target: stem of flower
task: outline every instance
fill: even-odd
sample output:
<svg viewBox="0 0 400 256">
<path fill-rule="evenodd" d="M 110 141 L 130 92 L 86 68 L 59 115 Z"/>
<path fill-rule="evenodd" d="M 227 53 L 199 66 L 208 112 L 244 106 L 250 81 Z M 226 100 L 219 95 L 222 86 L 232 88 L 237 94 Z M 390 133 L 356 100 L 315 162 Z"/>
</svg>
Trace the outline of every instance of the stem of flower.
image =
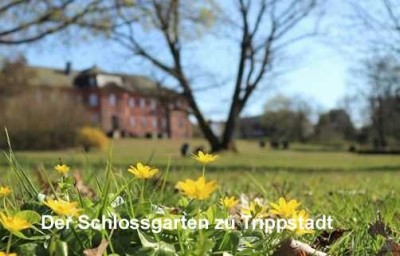
<svg viewBox="0 0 400 256">
<path fill-rule="evenodd" d="M 203 164 L 202 176 L 205 177 L 205 164 Z"/>
<path fill-rule="evenodd" d="M 12 233 L 10 233 L 10 234 L 7 245 L 6 254 L 8 255 L 10 251 L 12 242 Z"/>
<path fill-rule="evenodd" d="M 198 226 L 199 225 L 201 217 L 202 201 L 198 201 L 197 204 L 197 217 L 196 215 L 197 224 Z M 200 241 L 204 241 L 204 231 L 202 228 L 201 230 L 199 226 L 198 227 L 198 228 L 197 232 L 199 233 Z M 200 254 L 203 255 L 203 253 Z M 203 175 L 204 177 L 204 174 Z"/>
<path fill-rule="evenodd" d="M 81 240 L 78 235 L 75 228 L 73 227 L 75 226 L 71 226 L 71 229 L 73 233 L 76 238 L 76 239 L 78 242 L 79 246 L 80 246 L 82 251 L 85 249 L 83 244 L 82 244 Z"/>
<path fill-rule="evenodd" d="M 145 179 L 143 179 L 143 180 L 140 193 L 140 202 L 144 202 L 144 193 L 145 183 Z"/>
</svg>

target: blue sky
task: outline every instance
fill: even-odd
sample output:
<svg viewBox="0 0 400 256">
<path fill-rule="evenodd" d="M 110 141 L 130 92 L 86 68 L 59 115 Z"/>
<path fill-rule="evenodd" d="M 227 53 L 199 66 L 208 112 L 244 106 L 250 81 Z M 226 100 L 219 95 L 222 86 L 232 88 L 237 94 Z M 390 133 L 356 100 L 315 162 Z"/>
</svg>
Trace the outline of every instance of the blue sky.
<svg viewBox="0 0 400 256">
<path fill-rule="evenodd" d="M 296 64 L 272 82 L 268 80 L 265 87 L 256 92 L 245 110 L 244 115 L 253 115 L 261 113 L 264 105 L 268 98 L 278 94 L 283 94 L 291 96 L 300 95 L 308 100 L 320 110 L 326 110 L 337 106 L 337 102 L 346 94 L 348 71 L 353 64 L 349 58 L 345 58 L 338 49 L 327 43 L 330 39 L 327 35 L 307 40 L 290 48 L 290 53 L 293 53 L 293 59 Z M 108 42 L 102 41 L 80 41 L 76 43 L 61 39 L 42 42 L 34 47 L 25 48 L 29 63 L 35 65 L 59 68 L 64 68 L 66 61 L 71 61 L 74 69 L 84 69 L 96 65 L 107 71 L 143 74 L 151 74 L 149 66 L 142 62 L 132 58 L 131 54 Z M 227 85 L 196 94 L 201 107 L 209 118 L 222 120 L 226 113 L 228 99 L 231 93 L 230 80 L 235 74 L 236 64 L 235 60 L 236 56 L 234 48 L 214 38 L 203 38 L 190 56 L 194 69 L 198 66 L 204 67 L 210 67 L 226 81 Z M 340 7 L 331 4 L 329 9 L 334 11 L 326 15 L 324 23 L 331 31 L 337 32 L 340 28 L 333 25 L 342 14 L 338 11 Z"/>
</svg>

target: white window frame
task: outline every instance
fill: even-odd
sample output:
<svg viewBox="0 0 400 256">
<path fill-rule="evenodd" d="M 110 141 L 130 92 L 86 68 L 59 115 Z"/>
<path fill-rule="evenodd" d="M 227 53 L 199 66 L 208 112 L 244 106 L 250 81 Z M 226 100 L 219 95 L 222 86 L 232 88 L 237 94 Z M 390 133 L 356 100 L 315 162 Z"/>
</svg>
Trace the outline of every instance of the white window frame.
<svg viewBox="0 0 400 256">
<path fill-rule="evenodd" d="M 157 117 L 153 117 L 152 120 L 152 127 L 155 129 L 159 128 L 158 127 L 158 122 Z"/>
<path fill-rule="evenodd" d="M 130 124 L 131 127 L 135 127 L 136 125 L 136 118 L 133 116 L 131 116 L 129 120 Z"/>
<path fill-rule="evenodd" d="M 117 98 L 115 94 L 113 94 L 113 93 L 109 95 L 108 100 L 110 106 L 116 106 L 117 102 Z"/>
<path fill-rule="evenodd" d="M 141 124 L 143 128 L 147 128 L 147 118 L 146 117 L 142 117 L 141 120 Z"/>
<path fill-rule="evenodd" d="M 135 107 L 135 103 L 136 103 L 134 98 L 132 97 L 130 97 L 128 101 L 128 104 L 130 108 L 134 108 Z"/>
<path fill-rule="evenodd" d="M 141 98 L 140 101 L 140 107 L 141 109 L 145 109 L 146 105 L 146 99 L 145 98 Z"/>
<path fill-rule="evenodd" d="M 157 103 L 155 99 L 152 99 L 151 102 L 151 108 L 152 110 L 156 110 L 157 106 Z"/>
<path fill-rule="evenodd" d="M 99 102 L 98 95 L 96 93 L 93 93 L 89 94 L 88 98 L 88 102 L 89 106 L 95 107 L 98 106 Z"/>
</svg>

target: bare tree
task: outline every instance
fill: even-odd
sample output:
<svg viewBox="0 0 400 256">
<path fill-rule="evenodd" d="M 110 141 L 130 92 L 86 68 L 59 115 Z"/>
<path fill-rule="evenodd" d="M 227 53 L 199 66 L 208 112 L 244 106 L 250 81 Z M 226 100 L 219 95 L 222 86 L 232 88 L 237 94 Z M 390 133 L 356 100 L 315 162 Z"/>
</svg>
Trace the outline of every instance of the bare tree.
<svg viewBox="0 0 400 256">
<path fill-rule="evenodd" d="M 113 40 L 133 53 L 145 60 L 177 82 L 192 111 L 198 122 L 199 126 L 213 151 L 228 149 L 233 146 L 233 136 L 239 116 L 249 99 L 260 85 L 265 77 L 271 70 L 278 52 L 298 41 L 312 35 L 316 31 L 306 32 L 297 29 L 302 23 L 317 7 L 317 0 L 234 0 L 225 2 L 234 6 L 235 13 L 224 14 L 214 1 L 162 0 L 142 0 L 137 2 L 132 8 L 120 8 L 110 16 L 109 23 L 81 22 L 81 26 L 104 32 Z M 223 135 L 220 139 L 211 128 L 195 97 L 196 89 L 191 79 L 193 75 L 185 65 L 190 55 L 186 54 L 187 46 L 193 38 L 199 37 L 199 32 L 203 32 L 220 17 L 225 17 L 225 32 L 229 31 L 229 35 L 238 35 L 239 42 L 235 42 L 239 53 L 236 74 L 234 81 L 229 110 Z M 145 30 L 147 36 L 139 36 Z"/>
<path fill-rule="evenodd" d="M 352 0 L 348 0 L 352 8 L 351 21 L 352 30 L 358 33 L 352 38 L 357 41 L 353 44 L 369 54 L 372 52 L 376 54 L 384 52 L 384 54 L 390 53 L 394 53 L 398 54 L 400 50 L 399 44 L 400 42 L 400 2 L 396 0 L 368 0 L 364 1 Z"/>
<path fill-rule="evenodd" d="M 398 133 L 400 126 L 399 118 L 400 114 L 400 65 L 396 58 L 389 56 L 382 57 L 375 56 L 364 60 L 355 72 L 359 80 L 355 89 L 358 96 L 358 100 L 363 103 L 368 110 L 368 115 L 363 114 L 370 128 L 373 143 L 376 148 L 380 149 L 386 147 L 390 141 L 400 141 L 400 137 Z"/>
<path fill-rule="evenodd" d="M 44 38 L 50 35 L 61 31 L 71 26 L 85 21 L 86 22 L 95 18 L 99 21 L 98 16 L 105 17 L 103 14 L 126 4 L 120 1 L 94 0 L 83 1 L 71 0 L 2 0 L 0 4 L 0 45 L 12 45 L 30 43 Z"/>
</svg>

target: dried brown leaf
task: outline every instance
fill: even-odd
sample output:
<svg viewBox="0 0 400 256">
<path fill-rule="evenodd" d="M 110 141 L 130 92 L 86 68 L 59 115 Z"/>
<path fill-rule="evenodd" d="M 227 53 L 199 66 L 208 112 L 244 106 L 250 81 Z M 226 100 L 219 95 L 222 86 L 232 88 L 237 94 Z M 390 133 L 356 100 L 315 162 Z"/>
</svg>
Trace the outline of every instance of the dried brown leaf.
<svg viewBox="0 0 400 256">
<path fill-rule="evenodd" d="M 96 195 L 94 190 L 85 184 L 84 179 L 83 179 L 80 171 L 78 170 L 76 170 L 73 175 L 75 182 L 75 186 L 82 196 L 86 196 L 90 198 L 94 198 Z"/>
<path fill-rule="evenodd" d="M 53 181 L 50 181 L 51 183 L 50 185 L 49 181 L 44 175 L 39 169 L 36 169 L 36 174 L 37 178 L 40 188 L 41 193 L 45 194 L 46 195 L 52 194 L 53 191 L 52 188 L 56 190 L 58 186 L 58 183 Z"/>
<path fill-rule="evenodd" d="M 325 231 L 324 231 L 317 237 L 313 243 L 313 246 L 317 248 L 327 248 L 331 245 L 335 243 L 336 241 L 342 237 L 345 232 L 349 231 L 350 230 L 340 229 L 336 229 L 331 232 Z"/>
<path fill-rule="evenodd" d="M 388 239 L 392 232 L 390 228 L 385 224 L 380 213 L 378 212 L 377 216 L 377 220 L 373 223 L 370 224 L 368 231 L 369 234 L 374 237 L 378 235 L 380 235 Z"/>
<path fill-rule="evenodd" d="M 107 248 L 108 244 L 108 241 L 104 239 L 103 239 L 98 247 L 91 249 L 84 250 L 84 255 L 87 256 L 102 256 L 105 252 Z"/>
<path fill-rule="evenodd" d="M 273 256 L 306 256 L 310 255 L 317 256 L 327 256 L 327 254 L 323 252 L 317 250 L 313 248 L 309 245 L 305 243 L 295 240 L 291 239 L 287 239 L 282 242 L 281 243 L 277 250 L 273 253 Z"/>
<path fill-rule="evenodd" d="M 390 239 L 387 239 L 385 243 L 381 249 L 378 253 L 377 256 L 384 256 L 388 255 L 395 256 L 400 256 L 400 244 L 389 238 Z"/>
</svg>

